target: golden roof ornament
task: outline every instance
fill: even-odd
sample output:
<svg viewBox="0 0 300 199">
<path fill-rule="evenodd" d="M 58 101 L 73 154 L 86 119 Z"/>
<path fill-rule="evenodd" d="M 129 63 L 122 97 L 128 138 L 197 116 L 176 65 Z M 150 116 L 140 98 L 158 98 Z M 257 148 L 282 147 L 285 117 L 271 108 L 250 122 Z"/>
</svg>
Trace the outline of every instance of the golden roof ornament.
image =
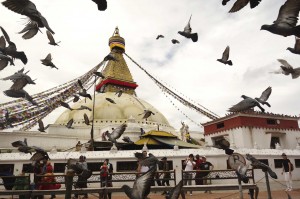
<svg viewBox="0 0 300 199">
<path fill-rule="evenodd" d="M 109 42 L 109 46 L 112 51 L 115 48 L 119 50 L 121 50 L 122 53 L 125 52 L 125 42 L 124 38 L 123 38 L 120 36 L 118 27 L 116 27 L 112 37 L 110 37 Z"/>
</svg>

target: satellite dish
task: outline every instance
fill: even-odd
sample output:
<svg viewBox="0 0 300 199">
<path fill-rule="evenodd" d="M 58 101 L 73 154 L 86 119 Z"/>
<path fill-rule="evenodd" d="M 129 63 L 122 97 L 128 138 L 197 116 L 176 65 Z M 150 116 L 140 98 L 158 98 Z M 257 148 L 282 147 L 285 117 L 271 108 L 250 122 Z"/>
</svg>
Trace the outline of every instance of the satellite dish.
<svg viewBox="0 0 300 199">
<path fill-rule="evenodd" d="M 244 157 L 245 156 L 240 155 L 242 154 L 236 153 L 234 153 L 228 157 L 228 163 L 231 169 L 237 170 L 241 164 L 242 166 L 246 165 L 246 161 Z"/>
</svg>

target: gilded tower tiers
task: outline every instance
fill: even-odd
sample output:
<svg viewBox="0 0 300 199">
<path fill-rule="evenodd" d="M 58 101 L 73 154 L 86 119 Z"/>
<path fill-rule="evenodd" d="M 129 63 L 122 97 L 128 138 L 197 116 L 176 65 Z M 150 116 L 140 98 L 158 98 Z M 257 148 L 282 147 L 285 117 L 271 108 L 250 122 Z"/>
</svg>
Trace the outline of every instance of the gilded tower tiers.
<svg viewBox="0 0 300 199">
<path fill-rule="evenodd" d="M 125 93 L 130 94 L 132 94 L 131 95 L 135 93 L 135 89 L 138 85 L 134 82 L 132 76 L 128 67 L 124 59 L 123 54 L 125 51 L 125 40 L 119 35 L 119 31 L 118 28 L 116 28 L 113 35 L 109 40 L 109 45 L 111 52 L 111 53 L 116 59 L 116 61 L 110 60 L 107 64 L 102 72 L 105 77 L 96 87 L 96 90 L 100 92 L 115 92 L 121 90 Z"/>
</svg>

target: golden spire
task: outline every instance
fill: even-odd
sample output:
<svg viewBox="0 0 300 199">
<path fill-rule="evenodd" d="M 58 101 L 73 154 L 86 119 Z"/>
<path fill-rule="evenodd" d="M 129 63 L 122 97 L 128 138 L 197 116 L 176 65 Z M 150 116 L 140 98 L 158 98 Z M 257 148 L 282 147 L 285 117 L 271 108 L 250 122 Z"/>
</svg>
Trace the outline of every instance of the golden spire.
<svg viewBox="0 0 300 199">
<path fill-rule="evenodd" d="M 116 27 L 112 37 L 109 40 L 109 45 L 111 50 L 117 47 L 117 48 L 121 50 L 122 53 L 125 52 L 125 42 L 124 38 L 123 38 L 120 36 L 118 27 Z"/>
</svg>

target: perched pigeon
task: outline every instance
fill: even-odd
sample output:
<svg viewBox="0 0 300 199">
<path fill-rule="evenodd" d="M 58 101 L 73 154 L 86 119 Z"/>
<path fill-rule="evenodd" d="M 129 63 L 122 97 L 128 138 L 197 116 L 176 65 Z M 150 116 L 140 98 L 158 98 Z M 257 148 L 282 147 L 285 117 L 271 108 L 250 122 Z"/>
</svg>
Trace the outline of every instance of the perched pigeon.
<svg viewBox="0 0 300 199">
<path fill-rule="evenodd" d="M 14 59 L 15 58 L 19 59 L 24 63 L 22 64 L 27 64 L 27 57 L 23 51 L 17 51 L 17 48 L 15 44 L 11 41 L 10 40 L 9 36 L 5 30 L 0 26 L 0 28 L 4 36 L 0 38 L 0 50 L 5 54 L 10 56 Z M 8 45 L 6 48 L 6 43 L 7 41 Z M 5 36 L 5 39 L 4 38 Z"/>
<path fill-rule="evenodd" d="M 146 119 L 150 117 L 151 115 L 155 115 L 156 114 L 149 110 L 144 110 L 144 112 L 138 115 L 143 115 L 143 118 L 141 119 Z"/>
<path fill-rule="evenodd" d="M 260 105 L 258 101 L 252 98 L 248 97 L 237 104 L 231 107 L 228 111 L 231 112 L 239 112 L 248 110 L 254 108 L 256 106 L 263 112 L 265 111 Z"/>
<path fill-rule="evenodd" d="M 300 38 L 295 37 L 295 43 L 294 48 L 288 47 L 287 50 L 289 50 L 291 53 L 298 54 L 300 55 Z"/>
<path fill-rule="evenodd" d="M 259 98 L 255 98 L 258 102 L 264 105 L 268 105 L 266 106 L 270 107 L 272 106 L 267 102 L 266 102 L 271 94 L 272 90 L 273 89 L 269 86 L 266 90 L 262 92 L 261 96 Z"/>
<path fill-rule="evenodd" d="M 22 36 L 23 39 L 30 39 L 36 35 L 39 30 L 41 32 L 39 28 L 38 23 L 34 21 L 29 21 L 23 29 L 19 32 L 18 33 L 20 34 L 25 33 Z"/>
<path fill-rule="evenodd" d="M 170 41 L 174 44 L 180 43 L 178 40 L 174 39 L 173 39 Z"/>
<path fill-rule="evenodd" d="M 151 168 L 153 169 L 150 169 L 145 173 L 136 179 L 134 183 L 132 188 L 131 188 L 127 185 L 123 185 L 122 188 L 125 192 L 127 196 L 131 199 L 145 199 L 150 192 L 150 187 L 153 181 L 153 180 L 155 173 L 155 168 Z"/>
<path fill-rule="evenodd" d="M 299 77 L 300 75 L 300 67 L 294 68 L 285 60 L 281 59 L 278 59 L 278 61 L 283 65 L 279 66 L 281 67 L 281 70 L 280 71 L 272 72 L 273 73 L 279 74 L 290 75 L 291 73 L 292 79 L 295 79 Z"/>
<path fill-rule="evenodd" d="M 261 1 L 262 0 L 237 0 L 234 4 L 232 8 L 230 9 L 229 13 L 237 12 L 238 11 L 245 7 L 250 1 L 250 8 L 252 9 L 256 7 Z M 227 5 L 225 4 L 230 0 L 222 0 L 227 2 L 224 4 L 222 5 Z"/>
<path fill-rule="evenodd" d="M 196 33 L 192 33 L 192 28 L 190 27 L 190 23 L 192 15 L 191 16 L 187 25 L 185 26 L 184 31 L 178 31 L 178 35 L 179 34 L 187 38 L 193 39 L 192 40 L 193 42 L 197 42 L 198 40 L 198 34 Z"/>
<path fill-rule="evenodd" d="M 298 17 L 300 9 L 300 1 L 296 0 L 287 0 L 284 5 L 281 6 L 277 19 L 274 21 L 272 25 L 265 25 L 261 26 L 261 30 L 266 30 L 274 34 L 277 34 L 285 37 L 288 36 L 294 35 L 298 37 L 300 37 L 300 26 L 295 26 L 297 25 Z"/>
<path fill-rule="evenodd" d="M 84 113 L 83 117 L 84 115 L 84 122 L 86 125 L 90 125 L 90 121 L 86 113 Z"/>
<path fill-rule="evenodd" d="M 107 1 L 105 0 L 91 0 L 97 4 L 99 12 L 100 11 L 105 11 L 107 8 Z"/>
<path fill-rule="evenodd" d="M 50 66 L 52 68 L 54 68 L 58 69 L 52 62 L 52 57 L 50 52 L 46 57 L 45 59 L 41 59 L 43 65 Z"/>
<path fill-rule="evenodd" d="M 118 95 L 116 96 L 121 97 L 122 93 L 123 95 L 123 90 L 120 90 L 116 92 L 115 95 Z"/>
<path fill-rule="evenodd" d="M 73 129 L 73 127 L 72 126 L 74 121 L 73 118 L 69 120 L 66 126 L 68 129 Z"/>
<path fill-rule="evenodd" d="M 108 140 L 112 142 L 113 143 L 117 143 L 117 138 L 118 140 L 125 131 L 127 126 L 127 124 L 122 124 L 112 131 L 112 133 L 110 133 L 106 132 L 106 136 L 108 136 Z"/>
<path fill-rule="evenodd" d="M 276 173 L 267 165 L 261 162 L 255 158 L 251 155 L 250 154 L 246 154 L 246 159 L 250 161 L 252 166 L 256 168 L 262 169 L 263 171 L 267 171 L 272 178 L 276 179 L 278 178 Z"/>
<path fill-rule="evenodd" d="M 183 180 L 182 180 L 173 188 L 172 189 L 166 196 L 165 198 L 168 199 L 177 199 L 180 197 L 178 196 L 184 194 L 184 192 L 182 190 L 183 184 Z"/>
<path fill-rule="evenodd" d="M 54 34 L 53 30 L 50 28 L 47 21 L 36 8 L 35 4 L 28 0 L 7 0 L 1 3 L 3 4 L 3 5 L 14 12 L 18 13 L 25 16 L 29 17 L 31 23 L 32 20 L 38 24 L 38 27 L 44 27 L 48 30 L 53 34 Z"/>
<path fill-rule="evenodd" d="M 37 129 L 41 132 L 45 132 L 45 131 L 50 125 L 49 124 L 45 127 L 44 128 L 44 124 L 42 120 L 40 118 L 38 121 L 39 128 Z"/>
<path fill-rule="evenodd" d="M 160 38 L 164 38 L 164 36 L 163 35 L 159 35 L 156 37 L 156 41 L 157 40 Z"/>
<path fill-rule="evenodd" d="M 71 108 L 68 103 L 61 101 L 60 102 L 61 106 L 62 106 L 72 111 L 73 110 L 75 110 Z"/>
<path fill-rule="evenodd" d="M 229 58 L 230 47 L 228 46 L 227 46 L 223 53 L 222 57 L 223 58 L 219 59 L 216 60 L 226 65 L 227 64 L 231 66 L 233 65 L 231 60 L 228 60 Z"/>
<path fill-rule="evenodd" d="M 53 36 L 50 31 L 47 30 L 46 33 L 49 40 L 49 44 L 52 45 L 57 46 L 55 45 L 60 46 L 57 44 L 61 42 L 59 41 L 60 42 L 55 42 L 55 40 Z"/>
<path fill-rule="evenodd" d="M 114 61 L 119 61 L 115 58 L 114 53 L 110 52 L 104 59 L 104 61 L 111 61 L 109 60 Z"/>
<path fill-rule="evenodd" d="M 107 101 L 113 104 L 117 104 L 116 103 L 113 99 L 109 98 L 105 98 Z"/>
</svg>

